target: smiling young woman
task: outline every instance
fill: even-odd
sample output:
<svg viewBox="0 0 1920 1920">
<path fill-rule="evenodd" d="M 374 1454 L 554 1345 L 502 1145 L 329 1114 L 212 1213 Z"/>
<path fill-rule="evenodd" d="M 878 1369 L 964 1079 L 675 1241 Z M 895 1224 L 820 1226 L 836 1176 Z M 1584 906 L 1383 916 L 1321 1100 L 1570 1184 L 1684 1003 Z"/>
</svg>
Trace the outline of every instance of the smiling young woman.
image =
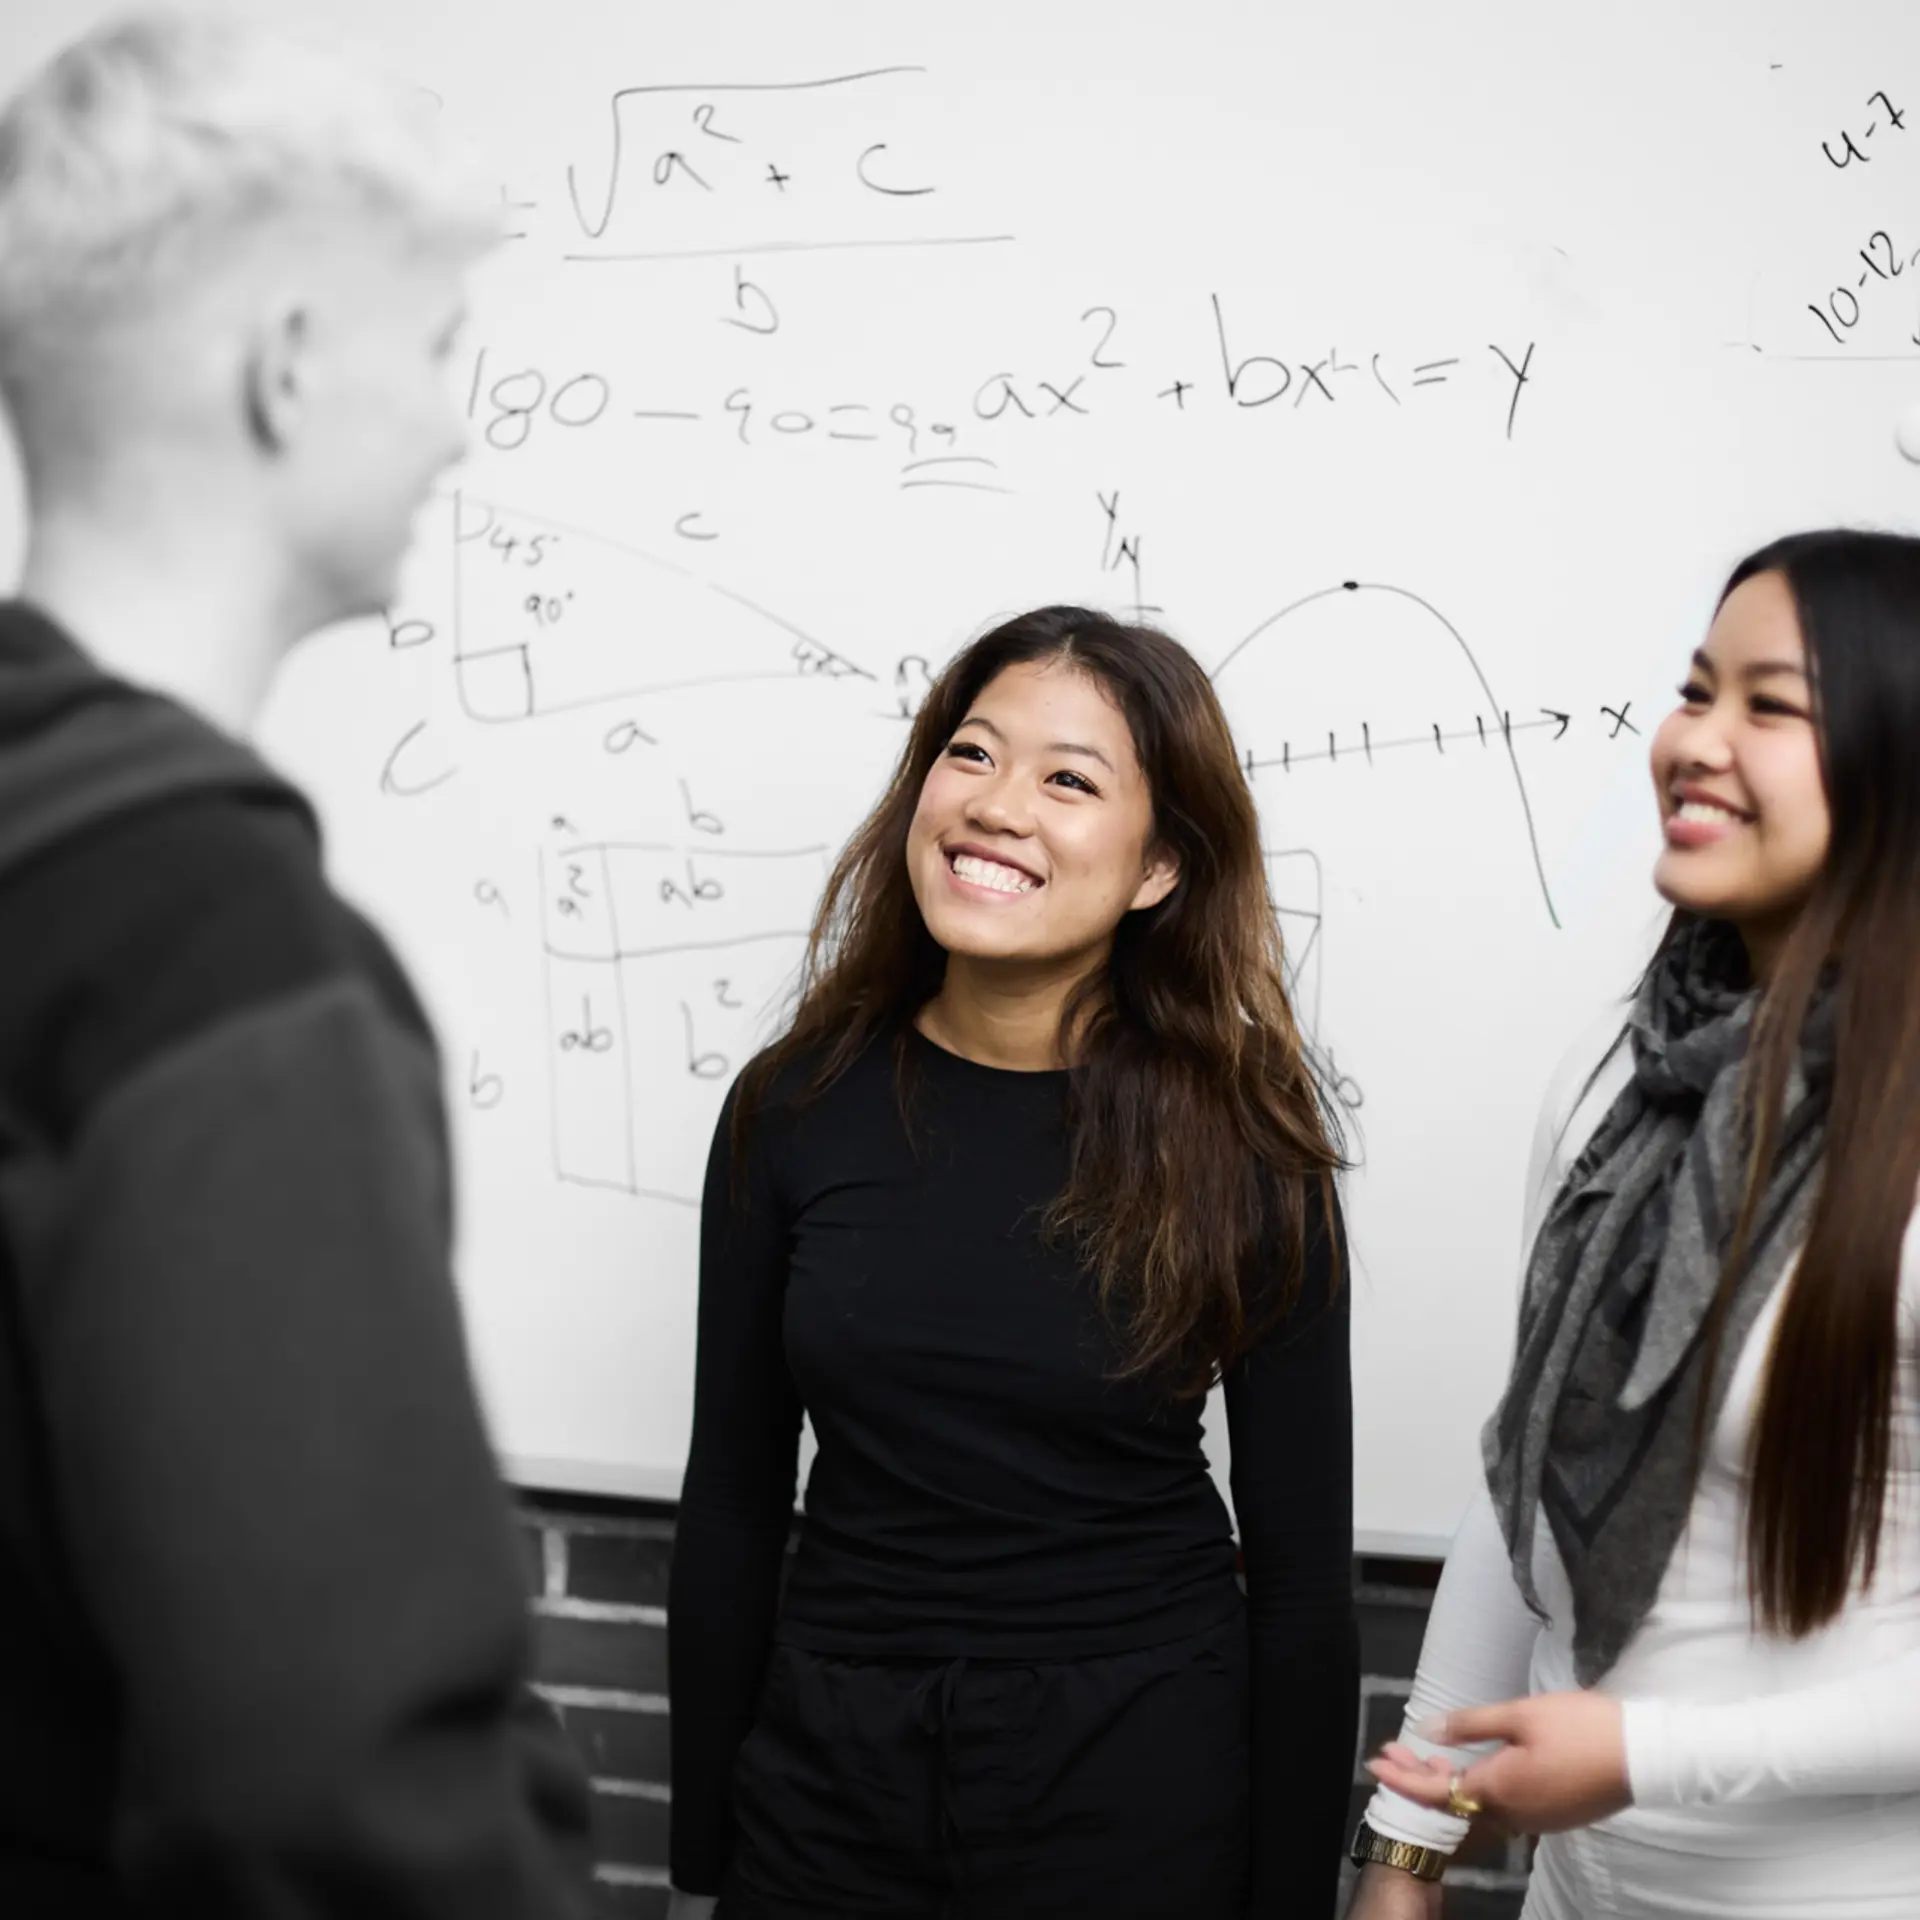
<svg viewBox="0 0 1920 1920">
<path fill-rule="evenodd" d="M 1020 617 L 966 648 L 928 695 L 893 781 L 830 878 L 793 1023 L 742 1075 L 716 1137 L 705 1202 L 696 1411 L 671 1593 L 676 1913 L 721 1890 L 725 1920 L 854 1915 L 1214 1920 L 1328 1909 L 1337 1875 L 1356 1710 L 1348 1336 L 1330 1130 L 1287 1003 L 1255 812 L 1209 680 L 1172 639 L 1075 608 Z M 1224 1379 L 1245 1587 L 1201 1445 L 1201 1402 Z M 793 1573 L 779 1596 L 803 1411 L 819 1441 Z"/>
<path fill-rule="evenodd" d="M 1565 1075 L 1546 1103 L 1533 1183 L 1536 1216 L 1513 1375 L 1483 1439 L 1488 1488 L 1463 1523 L 1435 1604 L 1405 1736 L 1373 1766 L 1382 1782 L 1358 1851 L 1395 1839 L 1444 1854 L 1472 1804 L 1540 1833 L 1528 1919 L 1909 1920 L 1920 1907 L 1920 844 L 1920 540 L 1834 531 L 1778 541 L 1737 568 L 1650 758 L 1664 844 L 1653 877 L 1675 912 L 1626 1025 L 1597 1069 Z M 1437 1912 L 1437 1890 L 1378 1863 L 1362 1879 L 1355 1920 L 1394 1920 Z M 1468 1747 L 1505 1743 L 1475 1765 Z"/>
</svg>

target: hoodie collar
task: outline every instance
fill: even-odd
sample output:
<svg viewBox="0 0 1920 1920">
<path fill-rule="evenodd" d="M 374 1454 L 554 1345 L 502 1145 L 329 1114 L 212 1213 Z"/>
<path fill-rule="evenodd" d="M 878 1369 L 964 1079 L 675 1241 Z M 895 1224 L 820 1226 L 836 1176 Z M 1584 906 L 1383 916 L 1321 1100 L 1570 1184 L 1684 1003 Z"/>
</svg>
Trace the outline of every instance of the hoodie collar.
<svg viewBox="0 0 1920 1920">
<path fill-rule="evenodd" d="M 60 627 L 26 602 L 0 601 L 0 877 L 52 846 L 117 815 L 187 795 L 224 789 L 242 798 L 295 807 L 318 837 L 318 828 L 305 801 L 249 749 L 179 704 L 102 671 Z"/>
</svg>

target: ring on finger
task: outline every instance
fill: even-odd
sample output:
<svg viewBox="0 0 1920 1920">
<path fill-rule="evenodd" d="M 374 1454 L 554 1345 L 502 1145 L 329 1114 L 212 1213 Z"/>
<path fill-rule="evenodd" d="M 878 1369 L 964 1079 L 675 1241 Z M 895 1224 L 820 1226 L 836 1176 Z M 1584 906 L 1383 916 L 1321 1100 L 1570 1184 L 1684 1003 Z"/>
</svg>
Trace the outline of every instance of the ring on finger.
<svg viewBox="0 0 1920 1920">
<path fill-rule="evenodd" d="M 1456 1771 L 1450 1777 L 1448 1785 L 1447 1811 L 1457 1818 L 1470 1821 L 1484 1810 L 1481 1801 L 1463 1791 L 1464 1774 Z"/>
</svg>

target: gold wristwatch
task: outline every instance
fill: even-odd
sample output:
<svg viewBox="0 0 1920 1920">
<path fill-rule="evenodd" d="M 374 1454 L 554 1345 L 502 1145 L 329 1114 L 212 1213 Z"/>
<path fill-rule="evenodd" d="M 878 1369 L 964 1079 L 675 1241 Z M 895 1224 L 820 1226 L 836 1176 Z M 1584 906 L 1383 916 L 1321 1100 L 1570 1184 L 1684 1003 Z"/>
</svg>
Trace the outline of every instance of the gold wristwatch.
<svg viewBox="0 0 1920 1920">
<path fill-rule="evenodd" d="M 1388 1838 L 1379 1834 L 1363 1819 L 1357 1828 L 1350 1850 L 1350 1858 L 1356 1867 L 1378 1864 L 1406 1872 L 1417 1880 L 1431 1882 L 1440 1880 L 1449 1862 L 1450 1855 L 1440 1850 Z"/>
</svg>

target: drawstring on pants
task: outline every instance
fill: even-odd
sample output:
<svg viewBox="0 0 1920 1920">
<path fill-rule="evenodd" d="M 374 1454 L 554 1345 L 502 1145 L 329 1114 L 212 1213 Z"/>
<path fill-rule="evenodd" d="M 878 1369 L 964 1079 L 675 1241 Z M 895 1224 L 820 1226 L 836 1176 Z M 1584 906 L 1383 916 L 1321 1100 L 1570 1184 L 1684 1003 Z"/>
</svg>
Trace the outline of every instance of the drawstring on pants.
<svg viewBox="0 0 1920 1920">
<path fill-rule="evenodd" d="M 938 1827 L 937 1842 L 952 1884 L 958 1886 L 964 1878 L 964 1827 L 960 1818 L 954 1781 L 953 1720 L 959 1690 L 969 1665 L 964 1655 L 929 1673 L 914 1690 L 916 1722 L 932 1742 L 937 1784 Z"/>
</svg>

